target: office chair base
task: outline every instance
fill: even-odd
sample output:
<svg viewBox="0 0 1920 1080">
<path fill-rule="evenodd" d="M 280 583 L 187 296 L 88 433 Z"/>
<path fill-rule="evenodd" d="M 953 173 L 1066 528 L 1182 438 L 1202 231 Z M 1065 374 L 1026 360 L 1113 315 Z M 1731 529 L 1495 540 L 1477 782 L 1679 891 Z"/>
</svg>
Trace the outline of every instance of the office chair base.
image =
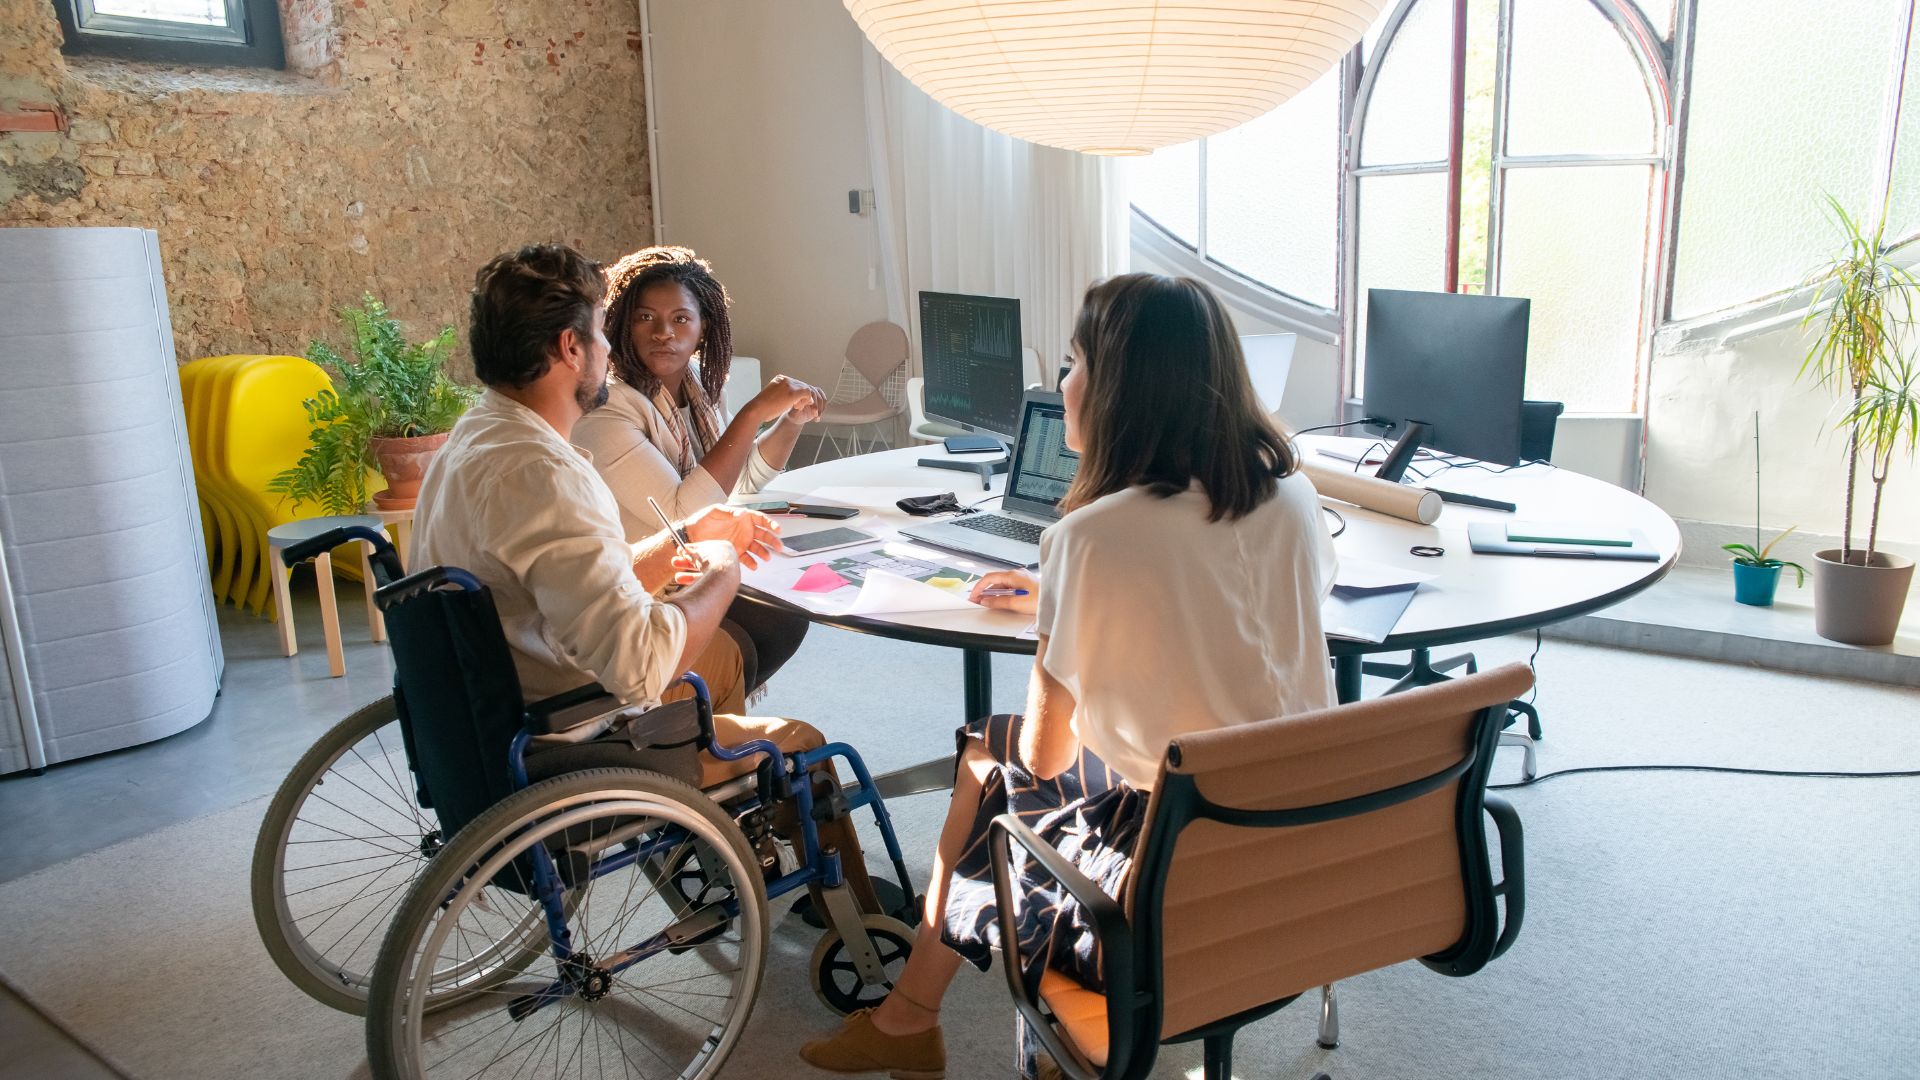
<svg viewBox="0 0 1920 1080">
<path fill-rule="evenodd" d="M 1535 740 L 1526 734 L 1510 730 L 1502 732 L 1499 738 L 1498 746 L 1519 746 L 1524 748 L 1523 781 L 1533 781 L 1537 774 L 1537 757 Z"/>
<path fill-rule="evenodd" d="M 1329 1050 L 1336 1049 L 1339 1045 L 1339 1025 L 1337 999 L 1334 985 L 1329 984 L 1322 987 L 1322 1010 L 1317 1043 L 1321 1048 Z"/>
</svg>

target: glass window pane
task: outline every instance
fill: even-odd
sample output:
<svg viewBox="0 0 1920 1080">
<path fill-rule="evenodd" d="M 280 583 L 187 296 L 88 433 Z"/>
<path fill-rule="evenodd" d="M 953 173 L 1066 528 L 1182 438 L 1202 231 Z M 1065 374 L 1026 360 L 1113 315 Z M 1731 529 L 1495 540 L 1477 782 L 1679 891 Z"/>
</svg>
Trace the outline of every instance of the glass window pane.
<svg viewBox="0 0 1920 1080">
<path fill-rule="evenodd" d="M 1359 184 L 1358 290 L 1353 301 L 1356 325 L 1355 362 L 1355 391 L 1364 385 L 1367 297 L 1369 287 L 1433 291 L 1444 289 L 1446 173 L 1434 173 L 1361 177 Z"/>
<path fill-rule="evenodd" d="M 1131 205 L 1190 247 L 1198 247 L 1199 140 L 1161 149 L 1146 157 L 1124 159 Z"/>
<path fill-rule="evenodd" d="M 1889 241 L 1913 237 L 1920 233 L 1920 18 L 1916 18 L 1910 39 L 1901 113 L 1901 128 L 1894 167 L 1886 236 Z"/>
<path fill-rule="evenodd" d="M 1207 140 L 1207 184 L 1206 199 L 1208 256 L 1280 291 L 1326 308 L 1334 307 L 1337 229 L 1339 75 L 1337 70 L 1318 80 L 1288 103 L 1258 119 Z"/>
<path fill-rule="evenodd" d="M 1570 153 L 1649 154 L 1655 151 L 1653 104 L 1646 81 L 1624 38 L 1589 0 L 1531 0 L 1514 8 L 1512 31 L 1512 72 L 1507 153 L 1518 155 Z"/>
<path fill-rule="evenodd" d="M 210 26 L 228 26 L 228 21 L 225 0 L 95 0 L 93 7 L 96 14 L 111 15 Z"/>
<path fill-rule="evenodd" d="M 1365 116 L 1361 165 L 1373 165 L 1444 160 L 1447 156 L 1448 92 L 1452 32 L 1451 3 L 1446 0 L 1418 0 L 1385 52 Z"/>
<path fill-rule="evenodd" d="M 1506 170 L 1501 283 L 1502 294 L 1531 298 L 1526 397 L 1565 402 L 1569 412 L 1629 412 L 1637 410 L 1638 360 L 1641 348 L 1648 231 L 1653 170 L 1648 166 L 1625 165 L 1558 168 L 1527 168 Z"/>
<path fill-rule="evenodd" d="M 1838 237 L 1824 210 L 1828 193 L 1854 212 L 1864 208 L 1873 185 L 1897 10 L 1907 0 L 1833 0 L 1815 5 L 1798 0 L 1699 0 L 1673 300 L 1673 317 L 1684 318 L 1747 302 L 1798 284 L 1833 247 Z"/>
</svg>

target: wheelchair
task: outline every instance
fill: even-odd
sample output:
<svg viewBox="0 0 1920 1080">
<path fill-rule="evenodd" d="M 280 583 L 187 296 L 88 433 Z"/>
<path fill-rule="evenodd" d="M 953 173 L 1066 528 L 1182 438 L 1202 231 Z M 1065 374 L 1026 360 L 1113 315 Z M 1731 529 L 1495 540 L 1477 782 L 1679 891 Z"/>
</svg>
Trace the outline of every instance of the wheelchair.
<svg viewBox="0 0 1920 1080">
<path fill-rule="evenodd" d="M 256 841 L 251 882 L 256 923 L 274 961 L 300 989 L 328 1006 L 366 1016 L 369 1057 L 375 1077 L 536 1076 L 636 1070 L 691 1079 L 715 1076 L 740 1037 L 761 983 L 770 938 L 770 900 L 808 888 L 827 927 L 812 955 L 811 982 L 822 1003 L 842 1014 L 882 1001 L 912 947 L 914 895 L 888 812 L 859 753 L 841 742 L 789 754 L 765 739 L 725 747 L 715 740 L 709 692 L 696 674 L 682 676 L 694 697 L 645 711 L 626 706 L 595 684 L 525 705 L 489 591 L 464 570 L 439 566 L 404 576 L 395 552 L 377 530 L 348 526 L 283 550 L 289 567 L 350 540 L 367 540 L 395 661 L 395 693 L 346 717 L 304 754 L 273 798 Z M 819 825 L 870 807 L 898 886 L 881 891 L 893 914 L 863 913 L 847 883 L 839 852 L 822 846 Z M 702 756 L 737 765 L 731 778 L 702 790 Z"/>
</svg>

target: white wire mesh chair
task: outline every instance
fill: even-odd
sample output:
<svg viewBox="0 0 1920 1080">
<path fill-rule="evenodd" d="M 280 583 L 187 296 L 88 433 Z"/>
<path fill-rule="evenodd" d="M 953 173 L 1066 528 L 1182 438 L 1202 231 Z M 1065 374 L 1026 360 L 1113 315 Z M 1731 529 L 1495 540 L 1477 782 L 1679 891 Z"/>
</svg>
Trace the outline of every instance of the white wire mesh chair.
<svg viewBox="0 0 1920 1080">
<path fill-rule="evenodd" d="M 850 456 L 891 445 L 892 425 L 906 410 L 907 363 L 909 356 L 907 331 L 890 321 L 876 321 L 858 328 L 849 340 L 842 369 L 822 417 L 813 460 L 818 462 L 822 447 L 831 443 L 837 456 Z M 840 442 L 839 431 L 845 432 L 846 446 Z M 865 434 L 871 434 L 871 441 L 862 443 Z"/>
</svg>

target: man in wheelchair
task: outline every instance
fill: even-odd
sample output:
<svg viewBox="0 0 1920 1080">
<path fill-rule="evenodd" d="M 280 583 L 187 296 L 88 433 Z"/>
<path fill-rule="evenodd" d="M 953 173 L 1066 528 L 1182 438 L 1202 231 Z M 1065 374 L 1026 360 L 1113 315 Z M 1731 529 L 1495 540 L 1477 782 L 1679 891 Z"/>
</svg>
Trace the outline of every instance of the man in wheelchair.
<svg viewBox="0 0 1920 1080">
<path fill-rule="evenodd" d="M 757 511 L 712 506 L 679 525 L 699 565 L 690 564 L 665 529 L 631 546 L 625 541 L 617 503 L 586 453 L 568 442 L 574 423 L 608 399 L 609 344 L 603 334 L 605 283 L 600 266 L 568 247 L 544 244 L 497 256 L 478 272 L 471 300 L 470 344 L 476 375 L 488 389 L 458 424 L 425 476 L 416 509 L 412 565 L 462 567 L 490 589 L 522 689 L 529 701 L 557 695 L 595 681 L 628 705 L 646 709 L 691 694 L 677 679 L 691 668 L 712 690 L 716 741 L 726 746 L 767 739 L 787 754 L 824 745 L 822 733 L 802 721 L 741 716 L 746 691 L 738 647 L 718 626 L 738 591 L 741 561 L 752 567 L 778 545 L 776 525 Z M 841 853 L 848 885 L 864 911 L 880 912 L 853 827 L 843 818 L 820 823 L 820 842 Z M 703 753 L 698 786 L 709 788 L 755 768 L 754 758 L 726 761 Z M 544 739 L 573 742 L 602 733 L 575 730 Z M 793 822 L 774 825 L 792 839 Z"/>
</svg>

